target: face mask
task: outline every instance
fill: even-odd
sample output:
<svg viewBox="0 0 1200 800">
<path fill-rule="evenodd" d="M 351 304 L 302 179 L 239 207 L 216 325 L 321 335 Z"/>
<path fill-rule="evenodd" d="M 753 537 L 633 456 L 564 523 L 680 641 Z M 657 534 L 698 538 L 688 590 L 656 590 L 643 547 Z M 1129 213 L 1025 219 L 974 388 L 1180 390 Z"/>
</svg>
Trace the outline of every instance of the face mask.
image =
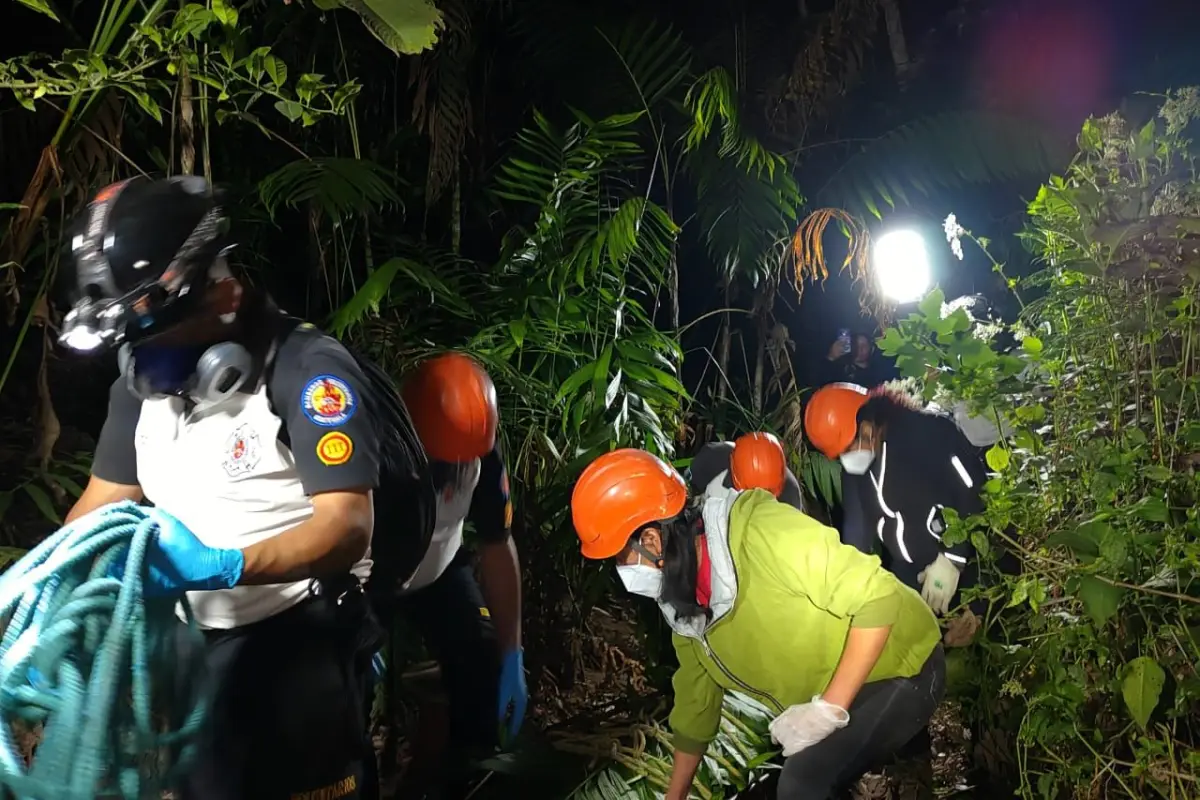
<svg viewBox="0 0 1200 800">
<path fill-rule="evenodd" d="M 841 454 L 838 458 L 846 472 L 853 475 L 862 475 L 866 473 L 876 457 L 874 450 L 857 450 Z"/>
<path fill-rule="evenodd" d="M 139 379 L 144 381 L 148 388 L 157 393 L 172 394 L 185 388 L 196 371 L 198 361 L 206 350 L 206 346 L 178 347 L 143 344 L 134 348 L 134 368 Z"/>
<path fill-rule="evenodd" d="M 617 566 L 617 573 L 625 587 L 630 593 L 656 600 L 660 598 L 662 590 L 662 571 L 648 565 L 639 563 L 639 564 Z"/>
</svg>

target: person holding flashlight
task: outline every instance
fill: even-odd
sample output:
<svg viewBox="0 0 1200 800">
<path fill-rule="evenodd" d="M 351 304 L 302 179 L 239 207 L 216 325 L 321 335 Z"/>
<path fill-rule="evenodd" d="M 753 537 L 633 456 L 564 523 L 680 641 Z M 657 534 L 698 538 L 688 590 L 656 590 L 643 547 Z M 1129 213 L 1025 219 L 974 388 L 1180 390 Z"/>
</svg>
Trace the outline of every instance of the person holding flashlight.
<svg viewBox="0 0 1200 800">
<path fill-rule="evenodd" d="M 815 391 L 805 411 L 805 430 L 813 445 L 831 459 L 838 459 L 842 465 L 843 510 L 842 541 L 866 553 L 874 552 L 876 539 L 882 543 L 888 568 L 904 583 L 917 590 L 933 611 L 944 615 L 957 605 L 961 590 L 976 584 L 978 571 L 972 546 L 964 541 L 947 548 L 941 541 L 946 528 L 943 510 L 950 507 L 963 518 L 983 510 L 981 493 L 986 477 L 976 451 L 949 417 L 925 411 L 901 392 L 885 388 L 870 391 L 855 384 L 834 384 Z"/>
</svg>

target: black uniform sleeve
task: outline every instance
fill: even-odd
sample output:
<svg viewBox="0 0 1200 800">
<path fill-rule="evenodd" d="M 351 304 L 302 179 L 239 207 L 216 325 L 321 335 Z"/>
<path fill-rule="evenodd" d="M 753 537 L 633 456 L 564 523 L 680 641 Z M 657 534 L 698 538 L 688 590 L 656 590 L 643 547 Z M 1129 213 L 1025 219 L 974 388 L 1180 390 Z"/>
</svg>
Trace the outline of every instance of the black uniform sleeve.
<svg viewBox="0 0 1200 800">
<path fill-rule="evenodd" d="M 696 494 L 703 493 L 714 479 L 723 472 L 727 473 L 723 482 L 724 488 L 733 488 L 731 475 L 728 474 L 734 446 L 732 442 L 713 442 L 703 446 L 694 457 L 689 472 L 688 480 L 690 491 Z"/>
<path fill-rule="evenodd" d="M 380 445 L 372 410 L 378 407 L 371 396 L 372 386 L 351 354 L 336 340 L 305 324 L 293 332 L 280 347 L 273 370 L 269 392 L 274 410 L 286 423 L 288 441 L 304 490 L 310 495 L 326 492 L 378 487 L 380 475 Z"/>
<path fill-rule="evenodd" d="M 950 487 L 951 507 L 963 518 L 983 511 L 982 490 L 987 477 L 976 450 L 952 421 L 948 421 L 946 439 L 953 444 L 946 455 L 948 473 L 945 478 Z M 975 550 L 968 540 L 944 550 L 950 559 L 961 565 L 975 556 Z"/>
<path fill-rule="evenodd" d="M 92 474 L 99 479 L 117 484 L 133 486 L 138 484 L 135 441 L 135 435 L 140 416 L 142 403 L 129 389 L 125 377 L 121 375 L 110 387 L 107 415 L 95 451 L 92 467 Z"/>
<path fill-rule="evenodd" d="M 496 446 L 481 461 L 480 476 L 471 500 L 467 519 L 473 524 L 476 534 L 485 542 L 503 542 L 510 534 L 513 512 L 511 503 L 509 481 L 500 445 L 498 440 Z"/>
<path fill-rule="evenodd" d="M 779 497 L 779 501 L 789 505 L 802 512 L 805 511 L 801 487 L 797 478 L 789 468 L 785 475 L 785 485 Z"/>
<path fill-rule="evenodd" d="M 874 554 L 875 548 L 864 505 L 867 498 L 864 494 L 869 477 L 851 475 L 842 470 L 842 495 L 843 512 L 842 543 L 856 548 L 867 555 Z"/>
</svg>

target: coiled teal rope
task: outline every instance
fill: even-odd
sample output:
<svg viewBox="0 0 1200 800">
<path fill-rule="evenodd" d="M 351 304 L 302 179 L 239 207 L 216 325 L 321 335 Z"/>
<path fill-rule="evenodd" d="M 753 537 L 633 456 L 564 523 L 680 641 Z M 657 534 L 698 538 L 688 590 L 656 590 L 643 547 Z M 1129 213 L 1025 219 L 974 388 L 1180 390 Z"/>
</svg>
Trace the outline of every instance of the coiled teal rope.
<svg viewBox="0 0 1200 800">
<path fill-rule="evenodd" d="M 22 800 L 89 800 L 100 797 L 145 798 L 191 755 L 191 740 L 202 722 L 207 706 L 202 677 L 177 647 L 180 636 L 200 637 L 185 601 L 189 622 L 185 627 L 174 614 L 175 601 L 143 597 L 144 562 L 157 527 L 141 508 L 129 503 L 102 508 L 65 526 L 40 544 L 0 576 L 0 618 L 9 620 L 0 644 L 0 783 Z M 14 729 L 42 724 L 41 741 L 28 768 L 18 746 Z M 186 698 L 174 697 L 180 687 L 186 687 Z"/>
</svg>

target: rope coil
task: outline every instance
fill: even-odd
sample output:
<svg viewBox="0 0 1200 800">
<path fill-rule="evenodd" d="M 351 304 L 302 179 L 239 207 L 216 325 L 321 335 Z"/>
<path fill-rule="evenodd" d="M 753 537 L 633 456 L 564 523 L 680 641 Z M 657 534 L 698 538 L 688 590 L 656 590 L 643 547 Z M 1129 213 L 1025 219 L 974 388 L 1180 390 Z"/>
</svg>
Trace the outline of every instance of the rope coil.
<svg viewBox="0 0 1200 800">
<path fill-rule="evenodd" d="M 88 800 L 99 797 L 142 798 L 168 782 L 191 755 L 192 741 L 204 718 L 208 700 L 197 659 L 181 660 L 179 652 L 199 653 L 184 637 L 203 642 L 185 598 L 186 625 L 175 616 L 175 599 L 143 598 L 143 578 L 148 547 L 158 532 L 146 509 L 128 501 L 101 508 L 60 529 L 0 575 L 0 619 L 8 620 L 0 646 L 0 783 L 21 800 Z M 35 731 L 40 724 L 42 737 L 28 766 L 15 734 L 23 728 Z"/>
</svg>

